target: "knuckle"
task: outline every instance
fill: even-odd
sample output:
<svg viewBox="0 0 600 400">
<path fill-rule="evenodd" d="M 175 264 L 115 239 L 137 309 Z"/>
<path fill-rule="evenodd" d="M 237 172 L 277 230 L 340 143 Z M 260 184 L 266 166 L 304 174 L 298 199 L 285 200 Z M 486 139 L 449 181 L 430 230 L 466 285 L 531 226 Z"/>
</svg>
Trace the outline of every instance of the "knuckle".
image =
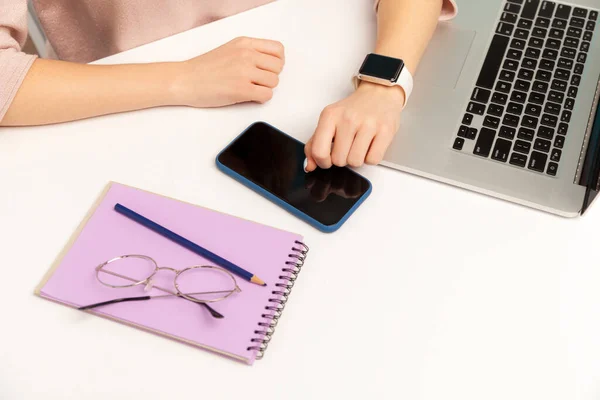
<svg viewBox="0 0 600 400">
<path fill-rule="evenodd" d="M 331 160 L 333 164 L 339 167 L 343 167 L 347 165 L 347 157 L 339 154 L 334 154 L 331 156 Z"/>
<path fill-rule="evenodd" d="M 238 45 L 243 46 L 250 46 L 251 42 L 251 40 L 249 37 L 245 36 L 241 36 L 235 39 L 235 40 Z"/>
<path fill-rule="evenodd" d="M 365 160 L 366 163 L 370 165 L 376 165 L 380 163 L 382 161 L 383 157 L 379 152 L 370 152 L 367 156 Z"/>
<path fill-rule="evenodd" d="M 350 125 L 356 125 L 358 122 L 359 117 L 358 117 L 357 113 L 351 110 L 347 109 L 343 112 L 342 116 L 342 120 L 346 123 Z"/>
<path fill-rule="evenodd" d="M 361 157 L 354 156 L 350 156 L 348 159 L 348 164 L 353 167 L 360 167 L 363 165 L 364 161 Z"/>
<path fill-rule="evenodd" d="M 273 91 L 270 89 L 265 89 L 267 90 L 262 91 L 262 93 L 259 97 L 259 99 L 260 103 L 264 103 L 267 102 L 272 99 L 273 95 Z"/>
</svg>

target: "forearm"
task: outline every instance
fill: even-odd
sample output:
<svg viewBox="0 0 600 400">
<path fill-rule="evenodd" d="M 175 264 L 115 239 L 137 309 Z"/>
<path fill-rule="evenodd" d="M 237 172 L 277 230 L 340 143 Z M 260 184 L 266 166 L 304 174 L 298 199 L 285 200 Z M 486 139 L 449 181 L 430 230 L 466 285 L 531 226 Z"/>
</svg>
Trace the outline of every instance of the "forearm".
<svg viewBox="0 0 600 400">
<path fill-rule="evenodd" d="M 169 77 L 178 76 L 174 71 L 177 67 L 177 63 L 164 63 L 121 65 L 85 65 L 52 60 L 37 59 L 33 64 L 2 121 L 0 126 L 39 125 L 76 120 L 96 116 L 160 106 L 169 105 L 173 102 L 171 94 L 173 83 Z"/>
<path fill-rule="evenodd" d="M 429 43 L 434 32 L 442 9 L 442 0 L 380 0 L 378 12 L 378 32 L 375 53 L 403 59 L 406 66 L 410 72 L 415 74 L 422 56 Z"/>
</svg>

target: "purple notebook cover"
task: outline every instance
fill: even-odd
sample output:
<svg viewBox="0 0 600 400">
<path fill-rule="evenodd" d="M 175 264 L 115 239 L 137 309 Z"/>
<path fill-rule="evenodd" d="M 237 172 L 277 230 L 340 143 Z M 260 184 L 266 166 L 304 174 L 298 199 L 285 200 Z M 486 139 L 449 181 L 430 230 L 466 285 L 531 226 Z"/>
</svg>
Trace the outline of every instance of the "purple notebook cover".
<svg viewBox="0 0 600 400">
<path fill-rule="evenodd" d="M 154 289 L 146 293 L 140 287 L 121 289 L 105 287 L 96 280 L 94 267 L 107 260 L 124 254 L 143 254 L 154 258 L 159 265 L 180 269 L 193 265 L 215 265 L 205 259 L 114 211 L 114 204 L 120 203 L 257 275 L 267 283 L 267 287 L 261 287 L 236 277 L 242 292 L 211 305 L 224 315 L 224 319 L 214 319 L 201 306 L 175 297 L 154 299 L 147 301 L 113 304 L 96 309 L 91 312 L 217 352 L 251 364 L 256 358 L 258 352 L 247 348 L 256 344 L 250 341 L 254 338 L 262 338 L 254 331 L 261 330 L 258 322 L 269 322 L 262 314 L 274 314 L 264 308 L 273 304 L 268 301 L 275 297 L 276 283 L 285 282 L 279 277 L 290 273 L 283 272 L 296 241 L 302 241 L 302 237 L 298 235 L 112 182 L 89 219 L 53 270 L 51 275 L 38 292 L 43 297 L 76 307 L 129 296 L 161 294 Z M 156 286 L 172 287 L 173 274 L 166 271 L 160 271 L 155 278 Z"/>
</svg>

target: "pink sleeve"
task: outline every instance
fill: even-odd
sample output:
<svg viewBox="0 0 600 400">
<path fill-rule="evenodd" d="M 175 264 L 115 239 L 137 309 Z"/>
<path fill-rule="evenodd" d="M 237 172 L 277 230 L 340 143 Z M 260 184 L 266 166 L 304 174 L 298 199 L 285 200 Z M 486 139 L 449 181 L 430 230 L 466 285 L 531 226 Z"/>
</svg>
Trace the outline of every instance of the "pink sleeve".
<svg viewBox="0 0 600 400">
<path fill-rule="evenodd" d="M 443 0 L 442 11 L 439 20 L 442 21 L 453 19 L 456 15 L 458 10 L 457 5 L 455 0 Z M 374 4 L 375 10 L 377 10 L 380 0 L 374 0 Z"/>
<path fill-rule="evenodd" d="M 21 48 L 24 44 L 27 38 L 27 0 L 7 0 L 0 2 L 0 121 L 2 120 L 15 96 L 29 69 L 36 57 L 21 52 Z"/>
</svg>

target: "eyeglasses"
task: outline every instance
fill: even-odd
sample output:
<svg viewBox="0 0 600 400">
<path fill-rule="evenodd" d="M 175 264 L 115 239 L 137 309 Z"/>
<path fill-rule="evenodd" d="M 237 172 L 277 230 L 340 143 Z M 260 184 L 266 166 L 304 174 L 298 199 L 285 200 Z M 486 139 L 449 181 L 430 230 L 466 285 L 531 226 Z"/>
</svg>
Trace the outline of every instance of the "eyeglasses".
<svg viewBox="0 0 600 400">
<path fill-rule="evenodd" d="M 224 318 L 224 316 L 212 308 L 208 303 L 218 302 L 226 299 L 235 293 L 242 292 L 233 275 L 227 270 L 212 266 L 193 266 L 180 270 L 168 267 L 159 267 L 156 261 L 150 257 L 143 255 L 125 255 L 106 261 L 95 268 L 97 280 L 103 285 L 113 288 L 129 288 L 143 285 L 145 293 L 154 288 L 168 294 L 163 295 L 128 297 L 98 303 L 78 308 L 82 310 L 91 309 L 115 303 L 147 300 L 175 296 L 198 304 L 205 308 L 214 318 Z M 173 281 L 174 291 L 154 285 L 154 277 L 161 270 L 171 271 L 176 274 Z"/>
</svg>

